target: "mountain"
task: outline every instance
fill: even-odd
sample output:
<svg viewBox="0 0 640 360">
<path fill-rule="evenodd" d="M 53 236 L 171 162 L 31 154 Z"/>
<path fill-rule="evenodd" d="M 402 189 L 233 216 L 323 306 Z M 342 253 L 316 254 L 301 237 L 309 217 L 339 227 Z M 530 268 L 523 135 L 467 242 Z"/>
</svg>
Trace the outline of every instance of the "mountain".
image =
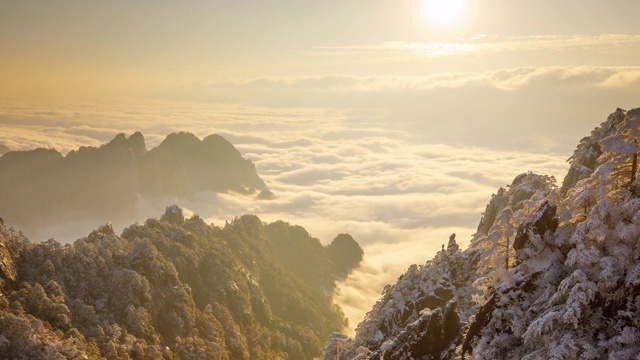
<svg viewBox="0 0 640 360">
<path fill-rule="evenodd" d="M 447 247 L 423 265 L 414 265 L 394 283 L 385 288 L 380 299 L 357 327 L 353 338 L 337 333 L 331 335 L 324 349 L 324 359 L 636 359 L 640 351 L 640 185 L 637 179 L 637 143 L 640 138 L 640 109 L 625 111 L 618 108 L 609 118 L 582 140 L 569 160 L 570 169 L 559 189 L 552 177 L 527 173 L 517 176 L 511 185 L 493 195 L 479 223 L 478 230 L 465 250 L 460 250 L 453 234 Z"/>
<path fill-rule="evenodd" d="M 170 206 L 160 219 L 149 218 L 144 224 L 130 225 L 118 237 L 109 223 L 71 244 L 63 245 L 53 240 L 35 244 L 19 232 L 0 223 L 0 358 L 62 359 L 77 358 L 100 359 L 312 359 L 321 355 L 323 343 L 330 333 L 343 329 L 348 321 L 331 299 L 336 280 L 343 279 L 362 259 L 362 251 L 349 235 L 339 235 L 333 243 L 348 242 L 356 256 L 349 261 L 335 261 L 329 246 L 323 246 L 303 229 L 280 221 L 266 225 L 254 215 L 241 216 L 221 228 L 206 224 L 196 215 L 185 219 L 179 206 Z M 291 252 L 299 253 L 302 261 L 291 261 Z"/>
<path fill-rule="evenodd" d="M 171 134 L 156 148 L 147 151 L 143 135 L 137 132 L 128 137 L 121 133 L 111 141 L 99 147 L 84 147 L 71 151 L 65 156 L 54 149 L 37 149 L 29 151 L 10 151 L 0 157 L 0 215 L 9 222 L 26 230 L 48 224 L 53 224 L 80 219 L 100 219 L 104 222 L 116 218 L 129 220 L 135 216 L 138 198 L 171 197 L 177 196 L 190 197 L 201 191 L 231 192 L 249 195 L 268 190 L 250 160 L 244 159 L 235 147 L 219 135 L 211 135 L 201 140 L 192 134 L 183 132 Z"/>
</svg>

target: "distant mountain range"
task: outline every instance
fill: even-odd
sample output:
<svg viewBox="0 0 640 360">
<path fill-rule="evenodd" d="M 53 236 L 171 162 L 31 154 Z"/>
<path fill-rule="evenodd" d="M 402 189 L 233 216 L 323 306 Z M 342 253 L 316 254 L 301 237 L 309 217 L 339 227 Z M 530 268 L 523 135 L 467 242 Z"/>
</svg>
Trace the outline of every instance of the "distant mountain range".
<svg viewBox="0 0 640 360">
<path fill-rule="evenodd" d="M 355 337 L 333 333 L 325 346 L 324 359 L 637 359 L 640 351 L 640 183 L 637 179 L 637 156 L 640 139 L 640 109 L 626 111 L 619 109 L 581 141 L 570 160 L 570 169 L 560 189 L 551 177 L 527 173 L 517 176 L 511 185 L 493 195 L 468 248 L 460 251 L 453 234 L 448 246 L 423 265 L 413 265 L 395 283 L 385 288 L 380 299 L 357 327 Z"/>
<path fill-rule="evenodd" d="M 321 356 L 323 343 L 330 334 L 344 329 L 348 323 L 340 308 L 331 301 L 335 282 L 344 278 L 362 261 L 363 253 L 356 241 L 347 234 L 338 235 L 330 245 L 324 246 L 302 228 L 280 221 L 267 224 L 251 214 L 239 217 L 222 227 L 208 225 L 196 215 L 185 219 L 179 206 L 170 206 L 160 219 L 150 218 L 145 223 L 128 226 L 119 236 L 108 223 L 72 244 L 63 245 L 54 240 L 35 244 L 11 227 L 0 224 L 0 359 L 313 359 Z"/>
<path fill-rule="evenodd" d="M 102 219 L 104 223 L 116 217 L 130 220 L 135 212 L 137 196 L 144 198 L 181 196 L 190 197 L 201 191 L 230 192 L 262 198 L 269 198 L 271 194 L 250 160 L 244 159 L 234 146 L 219 135 L 211 135 L 201 140 L 192 134 L 183 132 L 171 134 L 156 148 L 147 151 L 143 135 L 137 132 L 128 137 L 121 133 L 111 141 L 99 147 L 82 147 L 69 153 L 65 156 L 54 149 L 38 149 L 27 151 L 9 151 L 0 156 L 0 216 L 9 222 L 22 228 L 27 228 L 85 218 Z"/>
</svg>

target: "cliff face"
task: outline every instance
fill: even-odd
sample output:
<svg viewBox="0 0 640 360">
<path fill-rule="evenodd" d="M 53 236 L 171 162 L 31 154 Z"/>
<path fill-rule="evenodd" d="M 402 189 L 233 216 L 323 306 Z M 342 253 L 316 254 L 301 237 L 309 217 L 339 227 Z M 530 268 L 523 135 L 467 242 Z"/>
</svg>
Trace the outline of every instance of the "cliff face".
<svg viewBox="0 0 640 360">
<path fill-rule="evenodd" d="M 598 359 L 605 358 L 626 359 L 635 358 L 640 351 L 640 229 L 640 201 L 633 160 L 640 134 L 640 109 L 625 111 L 619 109 L 588 137 L 583 139 L 570 159 L 571 167 L 561 189 L 555 188 L 554 179 L 529 173 L 518 176 L 508 189 L 501 189 L 492 198 L 469 247 L 463 251 L 447 249 L 422 266 L 413 266 L 394 285 L 386 287 L 382 297 L 358 328 L 354 339 L 337 334 L 332 335 L 325 348 L 325 359 L 462 359 Z"/>
<path fill-rule="evenodd" d="M 212 135 L 200 141 L 194 134 L 183 133 L 171 134 L 156 148 L 147 151 L 143 135 L 135 132 L 128 138 L 122 133 L 100 148 L 82 147 L 64 156 L 55 150 L 36 149 L 31 151 L 9 152 L 0 157 L 0 215 L 9 222 L 22 228 L 28 228 L 80 219 L 100 219 L 104 221 L 131 217 L 135 214 L 137 197 L 150 198 L 161 196 L 192 196 L 201 191 L 232 192 L 250 195 L 266 189 L 264 182 L 260 179 L 252 162 L 246 159 L 225 139 L 217 135 Z"/>
<path fill-rule="evenodd" d="M 327 249 L 301 228 L 281 222 L 265 225 L 256 216 L 244 215 L 221 228 L 205 224 L 198 216 L 185 219 L 180 208 L 171 205 L 162 217 L 127 227 L 119 237 L 108 223 L 72 244 L 62 245 L 53 240 L 36 244 L 11 228 L 0 226 L 0 259 L 10 261 L 0 263 L 0 278 L 11 283 L 0 292 L 0 358 L 19 358 L 220 359 L 311 359 L 320 355 L 322 344 L 329 334 L 346 326 L 346 319 L 330 298 L 337 275 L 345 270 L 332 268 Z M 278 245 L 284 241 L 314 261 L 303 266 L 324 265 L 310 271 L 327 281 L 308 283 L 299 265 L 286 262 Z"/>
</svg>

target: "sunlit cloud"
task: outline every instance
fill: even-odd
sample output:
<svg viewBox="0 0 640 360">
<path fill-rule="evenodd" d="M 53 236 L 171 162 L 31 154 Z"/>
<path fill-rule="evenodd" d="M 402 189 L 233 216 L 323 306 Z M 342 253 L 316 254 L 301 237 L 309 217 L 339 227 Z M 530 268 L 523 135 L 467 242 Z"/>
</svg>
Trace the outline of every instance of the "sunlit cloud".
<svg viewBox="0 0 640 360">
<path fill-rule="evenodd" d="M 137 219 L 113 224 L 120 229 L 133 222 L 159 216 L 167 205 L 175 203 L 217 225 L 246 213 L 257 214 L 264 222 L 282 220 L 303 226 L 323 243 L 328 243 L 339 233 L 350 233 L 363 247 L 368 257 L 362 267 L 340 285 L 336 300 L 343 306 L 354 326 L 379 295 L 384 285 L 393 282 L 411 263 L 422 263 L 433 255 L 453 232 L 457 233 L 460 245 L 466 246 L 492 193 L 505 186 L 517 175 L 528 170 L 560 177 L 565 171 L 567 154 L 545 154 L 522 151 L 506 151 L 482 147 L 414 143 L 410 133 L 397 129 L 391 131 L 382 124 L 369 123 L 365 130 L 358 116 L 346 111 L 319 109 L 276 109 L 208 104 L 163 104 L 119 104 L 116 110 L 98 104 L 69 107 L 66 112 L 52 107 L 39 107 L 40 114 L 6 105 L 0 113 L 0 141 L 15 149 L 26 149 L 43 146 L 69 150 L 81 146 L 102 144 L 118 131 L 129 133 L 140 129 L 145 135 L 148 147 L 153 147 L 171 131 L 192 131 L 200 137 L 213 133 L 223 134 L 248 158 L 252 160 L 276 198 L 267 202 L 229 194 L 203 193 L 194 198 L 139 199 Z M 73 224 L 61 224 L 41 229 L 34 239 L 43 240 L 52 237 L 67 242 L 84 235 L 109 219 L 91 219 Z M 22 116 L 29 119 L 27 125 L 11 120 Z M 312 129 L 305 125 L 308 118 L 318 125 Z M 114 121 L 106 121 L 118 113 Z"/>
<path fill-rule="evenodd" d="M 627 71 L 616 73 L 608 77 L 599 84 L 604 87 L 623 88 L 639 84 L 640 82 L 640 68 L 636 69 L 630 69 Z"/>
<path fill-rule="evenodd" d="M 341 75 L 308 76 L 294 77 L 268 77 L 256 79 L 227 81 L 208 84 L 209 91 L 226 91 L 230 94 L 240 94 L 243 90 L 261 94 L 291 90 L 308 92 L 308 95 L 336 92 L 340 93 L 377 92 L 403 92 L 449 88 L 488 87 L 505 91 L 514 90 L 538 83 L 590 87 L 602 87 L 640 85 L 640 67 L 554 66 L 544 67 L 521 67 L 479 72 L 439 72 L 422 76 L 373 75 L 369 76 Z"/>
<path fill-rule="evenodd" d="M 335 57 L 361 55 L 402 60 L 402 56 L 410 56 L 404 59 L 409 61 L 411 56 L 429 57 L 433 58 L 455 56 L 472 55 L 485 55 L 508 52 L 534 52 L 543 50 L 562 51 L 585 49 L 597 49 L 603 51 L 618 47 L 640 47 L 640 35 L 630 34 L 575 35 L 547 35 L 503 37 L 480 34 L 469 39 L 452 42 L 387 42 L 377 45 L 366 45 L 319 47 L 310 53 L 317 56 Z"/>
</svg>

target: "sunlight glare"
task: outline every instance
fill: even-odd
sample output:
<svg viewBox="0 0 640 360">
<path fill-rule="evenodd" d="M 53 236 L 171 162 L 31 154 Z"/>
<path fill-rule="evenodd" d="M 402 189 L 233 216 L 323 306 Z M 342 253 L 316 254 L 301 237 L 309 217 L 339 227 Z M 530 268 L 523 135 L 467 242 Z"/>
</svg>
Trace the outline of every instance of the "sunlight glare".
<svg viewBox="0 0 640 360">
<path fill-rule="evenodd" d="M 429 22 L 438 26 L 450 26 L 458 23 L 461 19 L 465 9 L 465 0 L 425 0 L 424 6 L 427 18 L 428 18 Z"/>
</svg>

